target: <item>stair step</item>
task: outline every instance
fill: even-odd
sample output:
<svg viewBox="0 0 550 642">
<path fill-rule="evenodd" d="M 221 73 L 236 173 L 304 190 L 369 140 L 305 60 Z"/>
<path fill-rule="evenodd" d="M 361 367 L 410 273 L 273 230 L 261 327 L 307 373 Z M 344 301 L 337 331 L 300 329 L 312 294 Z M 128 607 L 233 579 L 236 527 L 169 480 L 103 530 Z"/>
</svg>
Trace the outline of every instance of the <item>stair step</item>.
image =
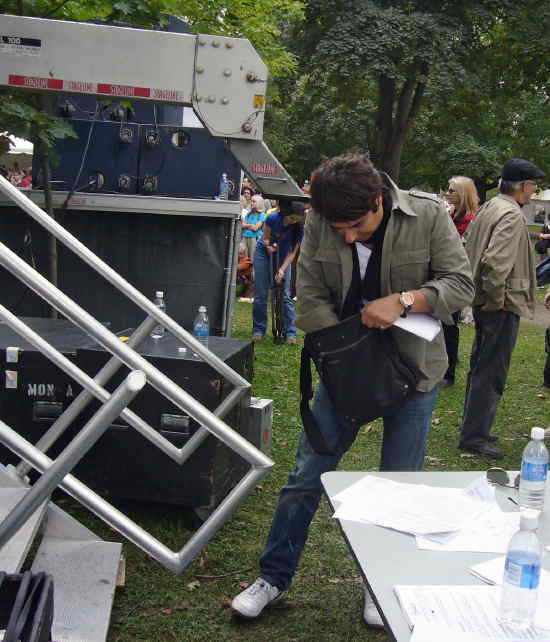
<svg viewBox="0 0 550 642">
<path fill-rule="evenodd" d="M 0 550 L 0 570 L 10 573 L 15 573 L 19 572 L 41 523 L 48 502 L 46 500 L 25 524 Z M 6 488 L 0 488 L 0 521 L 4 520 L 14 507 L 25 495 L 29 489 L 22 487 L 10 487 Z"/>
<path fill-rule="evenodd" d="M 120 543 L 96 541 L 70 540 L 44 536 L 32 565 L 32 572 L 44 571 L 54 576 L 54 606 L 53 639 L 57 642 L 106 642 L 122 547 Z"/>
</svg>

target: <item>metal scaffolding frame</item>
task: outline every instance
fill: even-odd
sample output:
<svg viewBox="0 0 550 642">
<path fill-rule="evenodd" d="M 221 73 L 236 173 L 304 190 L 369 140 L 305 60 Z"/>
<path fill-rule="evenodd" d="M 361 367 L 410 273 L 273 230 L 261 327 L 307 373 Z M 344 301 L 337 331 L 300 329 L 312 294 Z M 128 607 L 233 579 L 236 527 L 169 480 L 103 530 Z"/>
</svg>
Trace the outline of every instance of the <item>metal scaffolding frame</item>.
<svg viewBox="0 0 550 642">
<path fill-rule="evenodd" d="M 17 205 L 145 312 L 147 317 L 126 344 L 4 245 L 0 242 L 0 264 L 111 353 L 113 357 L 93 379 L 83 372 L 4 307 L 0 305 L 0 318 L 82 386 L 83 391 L 56 421 L 35 447 L 0 420 L 0 440 L 27 463 L 18 465 L 18 472 L 24 475 L 30 465 L 43 473 L 46 479 L 37 490 L 23 499 L 0 525 L 0 547 L 22 526 L 34 506 L 47 499 L 53 479 L 72 496 L 168 569 L 176 573 L 182 572 L 272 467 L 273 462 L 223 421 L 223 417 L 249 390 L 250 384 L 124 279 L 8 181 L 0 175 L 0 190 Z M 131 426 L 181 466 L 203 442 L 208 435 L 212 434 L 245 459 L 251 466 L 250 470 L 181 549 L 176 552 L 169 549 L 115 508 L 69 474 L 88 449 L 106 428 L 96 415 L 89 439 L 80 439 L 85 427 L 53 463 L 39 448 L 47 449 L 94 397 L 110 405 L 115 394 L 111 395 L 102 386 L 122 364 L 141 372 L 149 384 L 198 422 L 200 427 L 182 448 L 177 448 L 123 404 L 117 411 Z M 160 324 L 230 382 L 235 387 L 212 413 L 133 349 L 156 323 Z"/>
</svg>

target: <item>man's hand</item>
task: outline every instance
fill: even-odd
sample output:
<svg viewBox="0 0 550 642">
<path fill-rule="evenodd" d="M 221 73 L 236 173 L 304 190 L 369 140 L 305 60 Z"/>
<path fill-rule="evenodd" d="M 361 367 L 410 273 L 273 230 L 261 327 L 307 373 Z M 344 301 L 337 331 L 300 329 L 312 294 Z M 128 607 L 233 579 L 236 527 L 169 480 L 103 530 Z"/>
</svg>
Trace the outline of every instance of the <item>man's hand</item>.
<svg viewBox="0 0 550 642">
<path fill-rule="evenodd" d="M 399 294 L 393 294 L 391 295 L 377 299 L 366 304 L 361 311 L 361 320 L 367 327 L 385 329 L 392 325 L 400 316 L 403 312 L 403 307 L 399 300 Z"/>
<path fill-rule="evenodd" d="M 284 272 L 286 271 L 282 268 L 279 268 L 276 272 L 274 276 L 275 281 L 278 283 L 280 283 L 284 277 Z"/>
<path fill-rule="evenodd" d="M 544 299 L 544 306 L 548 309 L 550 309 L 550 288 L 549 288 L 546 293 Z"/>
</svg>

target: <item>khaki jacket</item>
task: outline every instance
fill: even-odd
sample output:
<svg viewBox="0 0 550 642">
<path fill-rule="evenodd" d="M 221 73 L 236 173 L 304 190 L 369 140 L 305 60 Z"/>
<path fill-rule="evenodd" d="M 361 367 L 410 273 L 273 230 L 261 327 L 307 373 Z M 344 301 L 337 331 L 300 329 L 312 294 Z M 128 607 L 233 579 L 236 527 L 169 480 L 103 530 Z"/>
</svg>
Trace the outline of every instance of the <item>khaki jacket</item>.
<svg viewBox="0 0 550 642">
<path fill-rule="evenodd" d="M 469 263 L 460 238 L 449 216 L 433 196 L 412 190 L 408 192 L 400 190 L 390 180 L 393 205 L 385 234 L 381 264 L 381 295 L 385 296 L 406 290 L 421 289 L 433 309 L 433 315 L 447 323 L 452 323 L 451 314 L 470 304 L 474 293 Z M 298 311 L 296 324 L 307 333 L 336 324 L 352 280 L 353 261 L 350 248 L 339 234 L 333 231 L 325 220 L 315 212 L 310 212 L 307 217 L 298 265 L 297 282 Z M 418 378 L 418 391 L 430 391 L 443 377 L 447 368 L 447 358 L 442 331 L 431 343 L 398 328 L 390 328 L 401 354 L 415 368 Z"/>
<path fill-rule="evenodd" d="M 501 194 L 488 201 L 479 211 L 466 233 L 466 249 L 471 264 L 475 287 L 474 306 L 480 306 L 483 311 L 507 310 L 521 316 L 533 317 L 535 308 L 535 289 L 536 285 L 534 261 L 526 221 L 517 202 L 510 196 Z"/>
</svg>

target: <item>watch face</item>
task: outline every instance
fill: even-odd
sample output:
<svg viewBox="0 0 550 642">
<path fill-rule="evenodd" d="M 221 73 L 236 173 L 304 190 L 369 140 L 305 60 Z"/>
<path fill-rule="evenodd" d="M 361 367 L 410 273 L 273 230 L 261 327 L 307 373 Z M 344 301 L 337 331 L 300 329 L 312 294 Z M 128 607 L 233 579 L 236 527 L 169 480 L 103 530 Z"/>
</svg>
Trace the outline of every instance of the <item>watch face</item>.
<svg viewBox="0 0 550 642">
<path fill-rule="evenodd" d="M 414 303 L 414 295 L 410 292 L 403 292 L 401 295 L 401 301 L 403 305 L 408 306 L 412 306 Z"/>
</svg>

